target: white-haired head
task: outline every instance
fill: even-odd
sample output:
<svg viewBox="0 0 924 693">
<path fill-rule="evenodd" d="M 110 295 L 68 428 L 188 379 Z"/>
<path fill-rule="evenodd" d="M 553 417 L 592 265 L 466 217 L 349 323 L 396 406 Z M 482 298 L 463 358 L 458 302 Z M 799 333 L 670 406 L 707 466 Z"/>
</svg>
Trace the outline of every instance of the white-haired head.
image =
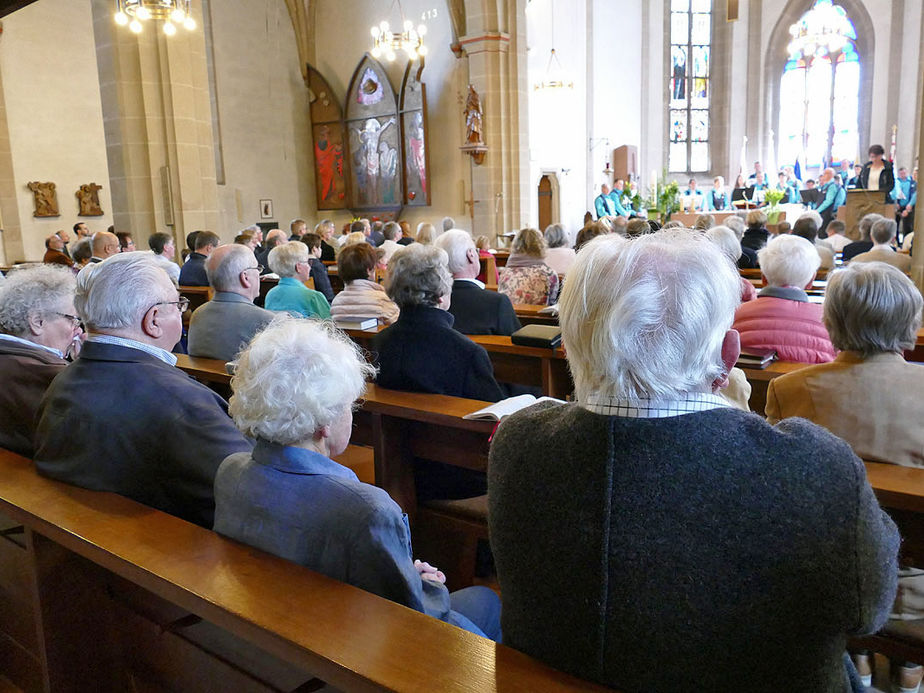
<svg viewBox="0 0 924 693">
<path fill-rule="evenodd" d="M 812 281 L 820 265 L 820 257 L 814 245 L 802 237 L 790 235 L 781 235 L 774 238 L 763 248 L 758 251 L 758 259 L 761 271 L 770 286 L 777 287 L 791 287 L 804 288 Z"/>
<path fill-rule="evenodd" d="M 443 250 L 448 255 L 448 269 L 454 277 L 464 276 L 469 277 L 470 264 L 469 258 L 475 257 L 475 265 L 480 266 L 477 260 L 478 253 L 471 235 L 464 230 L 452 229 L 440 235 L 434 243 L 435 246 Z M 477 276 L 477 271 L 471 276 Z"/>
<path fill-rule="evenodd" d="M 721 351 L 741 296 L 738 272 L 727 257 L 701 234 L 683 230 L 668 230 L 626 241 L 614 235 L 599 236 L 582 248 L 564 286 L 559 306 L 563 340 L 580 402 L 593 395 L 632 399 L 642 397 L 675 398 L 687 392 L 711 390 L 711 385 L 726 370 Z"/>
<path fill-rule="evenodd" d="M 209 283 L 212 288 L 220 292 L 231 292 L 240 293 L 242 288 L 240 277 L 243 272 L 257 267 L 257 263 L 254 253 L 247 245 L 231 244 L 216 249 L 209 257 L 206 263 L 206 270 Z M 258 287 L 259 280 L 255 279 Z"/>
<path fill-rule="evenodd" d="M 318 430 L 343 416 L 364 391 L 366 379 L 374 374 L 374 368 L 364 360 L 359 349 L 350 339 L 327 323 L 279 315 L 266 329 L 256 335 L 238 357 L 235 373 L 231 381 L 233 393 L 229 403 L 229 412 L 239 429 L 247 435 L 282 445 L 293 445 L 310 440 Z"/>
<path fill-rule="evenodd" d="M 162 302 L 171 302 L 177 300 L 177 291 L 168 274 L 151 255 L 144 253 L 122 253 L 111 257 L 100 263 L 87 266 L 78 274 L 75 307 L 90 331 L 125 330 L 137 330 L 147 312 L 154 306 Z"/>
<path fill-rule="evenodd" d="M 736 235 L 728 226 L 721 225 L 711 227 L 705 234 L 708 239 L 719 247 L 726 256 L 737 266 L 738 261 L 741 256 L 742 252 L 740 243 Z"/>
<path fill-rule="evenodd" d="M 448 261 L 447 254 L 441 249 L 432 245 L 423 245 L 416 243 L 398 250 L 390 259 L 384 284 L 388 295 L 402 311 L 415 306 L 439 306 L 441 298 L 450 295 L 452 287 L 452 277 L 447 267 Z"/>
<path fill-rule="evenodd" d="M 281 277 L 293 277 L 297 272 L 296 264 L 300 263 L 307 263 L 311 257 L 307 246 L 303 243 L 299 241 L 290 241 L 275 247 L 269 252 L 267 260 L 271 270 Z"/>
<path fill-rule="evenodd" d="M 56 313 L 68 312 L 65 307 L 73 305 L 76 284 L 73 273 L 68 268 L 57 265 L 41 265 L 12 271 L 5 281 L 0 281 L 0 333 L 26 338 L 30 335 L 30 320 L 38 319 L 46 320 L 58 317 Z"/>
</svg>

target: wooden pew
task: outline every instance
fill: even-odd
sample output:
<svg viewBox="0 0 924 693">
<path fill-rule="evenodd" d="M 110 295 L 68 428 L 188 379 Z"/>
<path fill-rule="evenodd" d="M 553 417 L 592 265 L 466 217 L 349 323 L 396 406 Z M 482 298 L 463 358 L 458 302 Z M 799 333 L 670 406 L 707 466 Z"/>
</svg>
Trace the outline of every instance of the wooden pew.
<svg viewBox="0 0 924 693">
<path fill-rule="evenodd" d="M 15 595 L 29 602 L 12 604 L 28 617 L 35 632 L 30 672 L 3 670 L 27 691 L 222 690 L 248 691 L 317 690 L 316 676 L 339 689 L 353 691 L 412 691 L 424 685 L 440 691 L 602 691 L 607 689 L 564 675 L 525 655 L 307 569 L 224 538 L 212 532 L 117 495 L 82 489 L 37 476 L 29 460 L 0 450 L 0 512 L 24 528 L 15 545 L 4 539 L 30 585 Z"/>
<path fill-rule="evenodd" d="M 544 305 L 520 304 L 513 304 L 514 310 L 522 325 L 538 324 L 558 326 L 558 315 L 542 314 L 539 311 L 548 307 Z"/>
</svg>

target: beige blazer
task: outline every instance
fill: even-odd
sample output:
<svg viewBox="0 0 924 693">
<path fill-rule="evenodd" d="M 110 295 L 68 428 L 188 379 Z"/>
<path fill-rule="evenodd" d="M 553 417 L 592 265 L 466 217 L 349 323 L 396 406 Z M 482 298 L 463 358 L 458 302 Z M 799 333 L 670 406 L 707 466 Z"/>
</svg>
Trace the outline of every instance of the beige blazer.
<svg viewBox="0 0 924 693">
<path fill-rule="evenodd" d="M 852 258 L 850 262 L 853 263 L 877 261 L 884 262 L 894 266 L 906 273 L 910 273 L 911 265 L 911 256 L 898 253 L 892 250 L 875 249 L 857 255 Z"/>
<path fill-rule="evenodd" d="M 799 416 L 815 422 L 848 442 L 858 456 L 865 460 L 886 462 L 905 466 L 924 467 L 924 396 L 924 366 L 906 362 L 901 355 L 892 353 L 877 354 L 864 360 L 855 352 L 841 352 L 833 362 L 803 368 L 772 380 L 768 388 L 766 410 L 767 419 L 772 425 L 784 418 Z"/>
</svg>

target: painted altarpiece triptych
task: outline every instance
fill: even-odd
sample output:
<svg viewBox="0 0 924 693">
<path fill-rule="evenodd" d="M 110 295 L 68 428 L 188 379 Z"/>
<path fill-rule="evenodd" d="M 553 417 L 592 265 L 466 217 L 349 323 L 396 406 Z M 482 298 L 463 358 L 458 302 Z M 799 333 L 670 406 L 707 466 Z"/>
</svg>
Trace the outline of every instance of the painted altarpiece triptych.
<svg viewBox="0 0 924 693">
<path fill-rule="evenodd" d="M 426 96 L 425 86 L 420 80 L 423 64 L 416 61 L 407 65 L 399 100 L 382 65 L 367 53 L 357 66 L 350 83 L 345 108 L 341 109 L 324 77 L 312 66 L 308 66 L 311 101 L 310 109 L 315 160 L 317 206 L 319 210 L 347 209 L 358 212 L 377 212 L 392 217 L 405 205 L 417 206 L 430 205 Z"/>
</svg>

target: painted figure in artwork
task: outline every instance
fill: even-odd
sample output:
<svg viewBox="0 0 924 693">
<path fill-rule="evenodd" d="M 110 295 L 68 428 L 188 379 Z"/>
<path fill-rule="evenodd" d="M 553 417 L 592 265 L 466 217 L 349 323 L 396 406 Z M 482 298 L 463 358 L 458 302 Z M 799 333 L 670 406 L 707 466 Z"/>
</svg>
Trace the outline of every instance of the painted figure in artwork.
<svg viewBox="0 0 924 693">
<path fill-rule="evenodd" d="M 426 198 L 427 192 L 427 178 L 425 152 L 425 140 L 423 124 L 423 114 L 419 111 L 414 113 L 412 127 L 408 139 L 408 143 L 411 156 L 409 160 L 412 166 L 412 170 L 415 171 L 419 179 L 422 193 Z"/>
<path fill-rule="evenodd" d="M 483 113 L 478 93 L 475 90 L 473 85 L 469 85 L 468 94 L 464 112 L 466 127 L 466 140 L 467 144 L 484 144 L 482 135 L 483 119 Z"/>
<path fill-rule="evenodd" d="M 315 146 L 315 154 L 322 200 L 329 200 L 335 191 L 335 181 L 343 176 L 343 154 L 342 145 L 331 142 L 330 137 L 330 129 L 326 124 L 319 127 L 319 136 Z"/>
<path fill-rule="evenodd" d="M 360 141 L 365 181 L 364 190 L 366 203 L 375 203 L 380 199 L 379 190 L 379 173 L 380 169 L 379 150 L 379 141 L 382 134 L 387 128 L 396 122 L 393 116 L 381 124 L 377 118 L 371 118 L 365 121 L 364 128 L 357 132 Z"/>
<path fill-rule="evenodd" d="M 379 147 L 379 159 L 382 201 L 386 203 L 395 203 L 395 187 L 397 168 L 397 150 L 389 146 L 387 142 L 381 141 Z"/>
</svg>

